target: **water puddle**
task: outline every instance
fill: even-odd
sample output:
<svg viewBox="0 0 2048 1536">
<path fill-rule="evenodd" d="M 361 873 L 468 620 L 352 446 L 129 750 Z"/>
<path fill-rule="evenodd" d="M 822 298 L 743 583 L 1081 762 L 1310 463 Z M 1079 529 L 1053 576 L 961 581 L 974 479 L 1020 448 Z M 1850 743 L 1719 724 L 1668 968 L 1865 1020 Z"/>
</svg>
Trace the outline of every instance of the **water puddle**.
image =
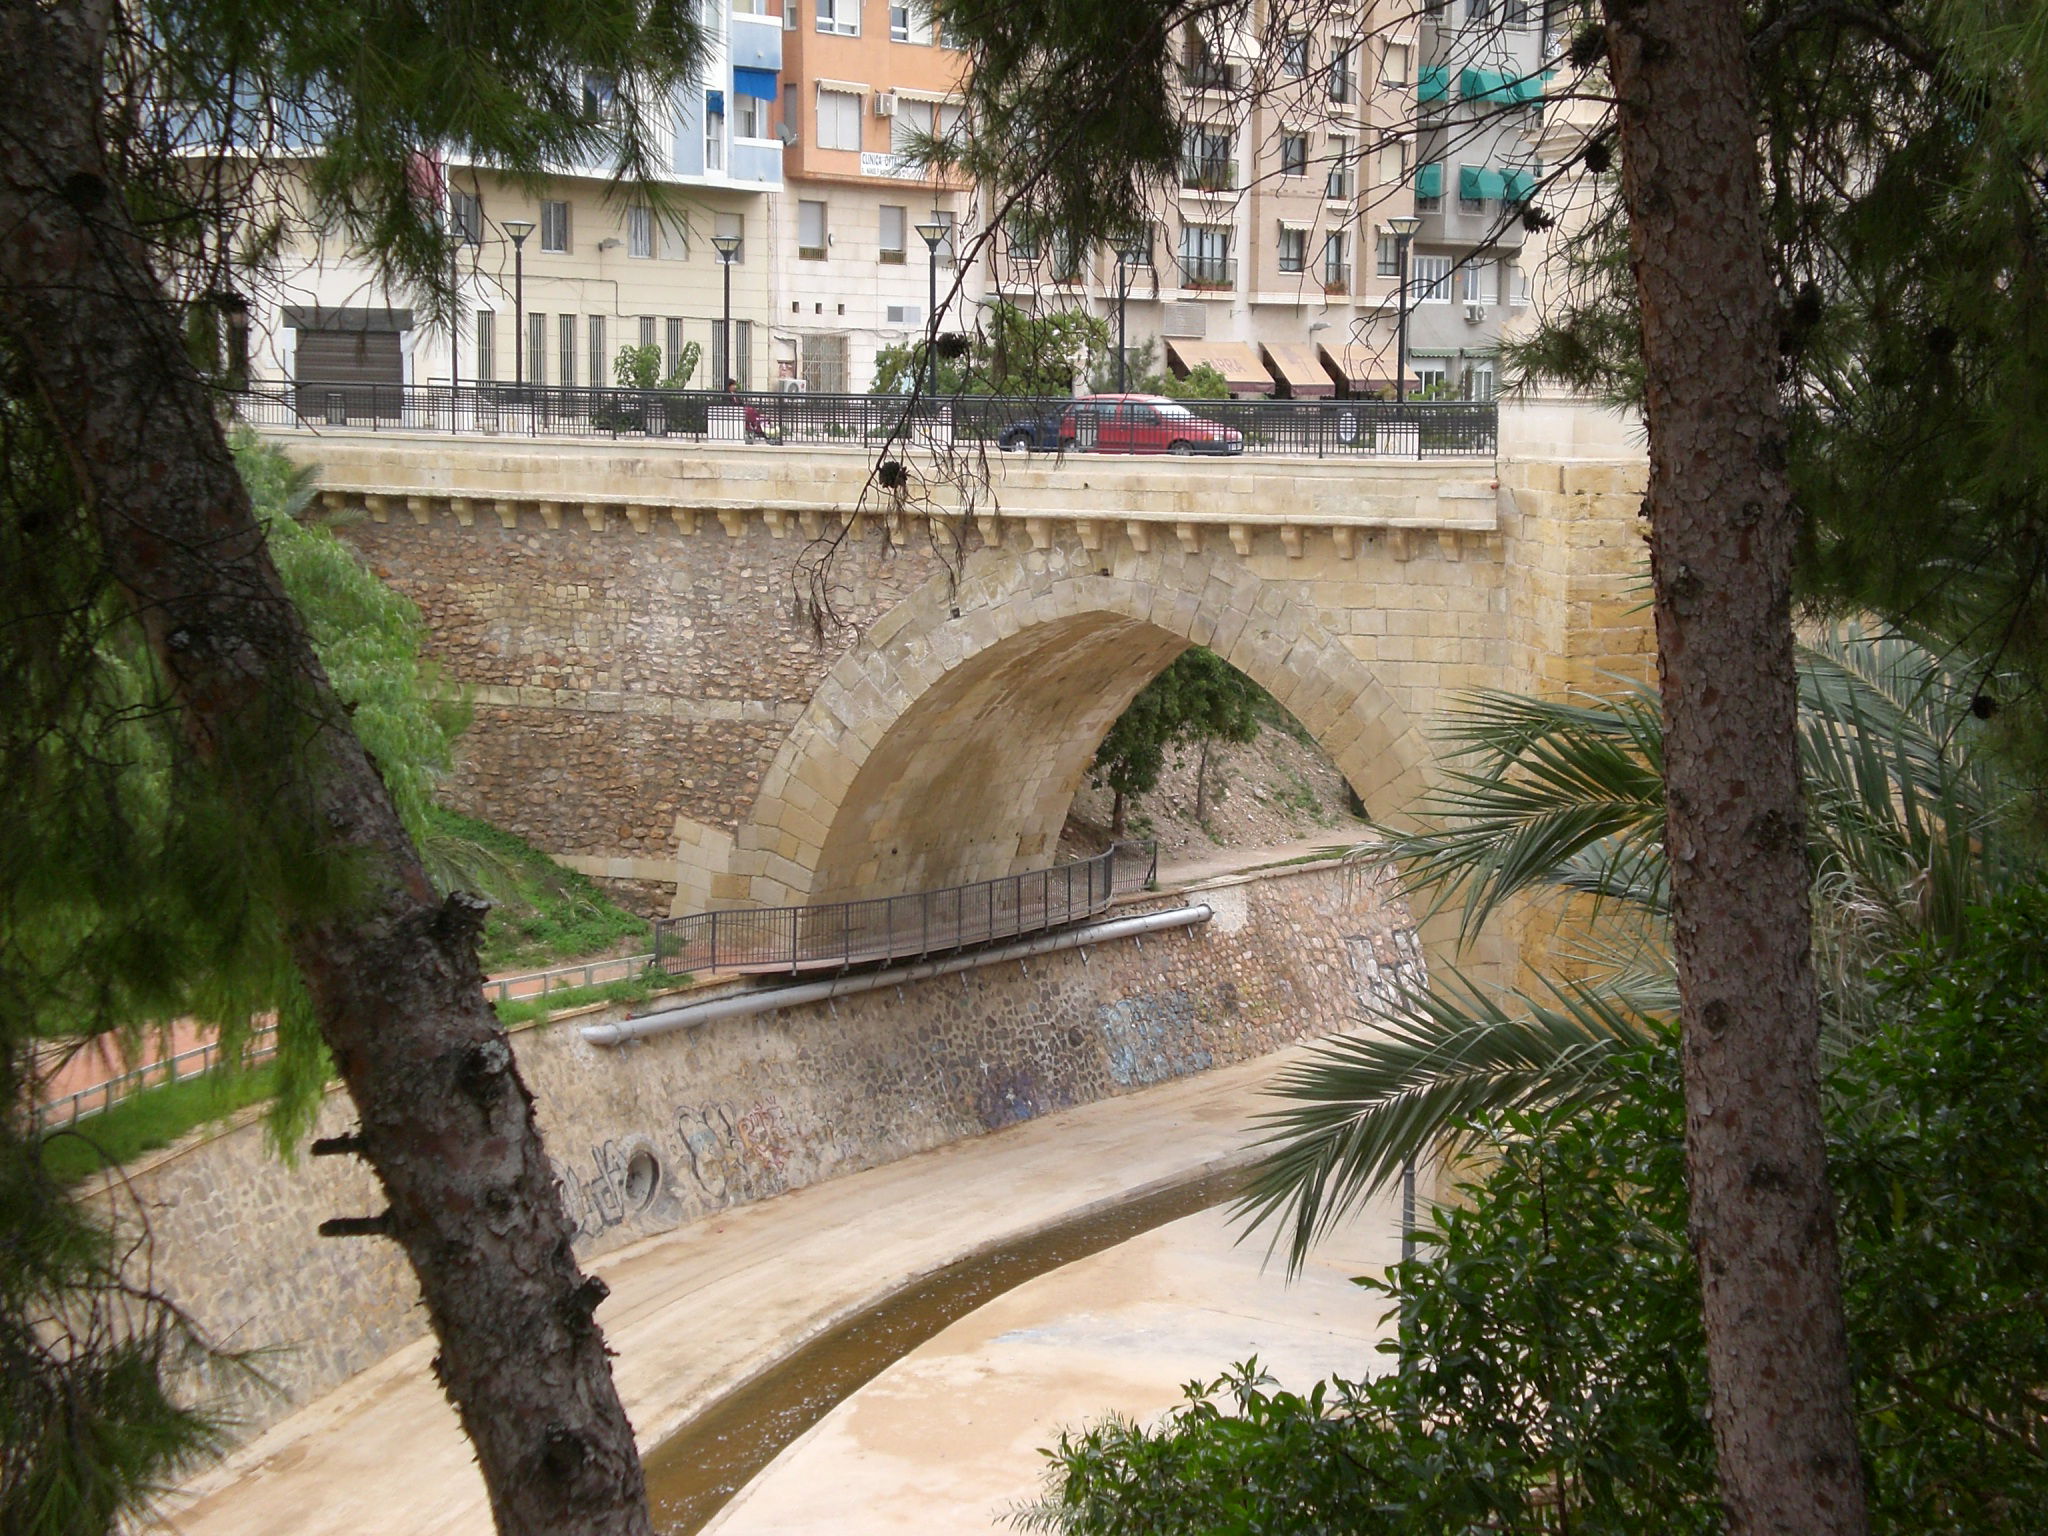
<svg viewBox="0 0 2048 1536">
<path fill-rule="evenodd" d="M 749 1479 L 840 1402 L 901 1356 L 993 1298 L 1035 1277 L 1227 1200 L 1238 1192 L 1242 1173 L 1206 1176 L 1070 1221 L 948 1266 L 891 1294 L 811 1340 L 749 1383 L 712 1404 L 644 1458 L 655 1528 L 663 1536 L 693 1536 Z"/>
</svg>

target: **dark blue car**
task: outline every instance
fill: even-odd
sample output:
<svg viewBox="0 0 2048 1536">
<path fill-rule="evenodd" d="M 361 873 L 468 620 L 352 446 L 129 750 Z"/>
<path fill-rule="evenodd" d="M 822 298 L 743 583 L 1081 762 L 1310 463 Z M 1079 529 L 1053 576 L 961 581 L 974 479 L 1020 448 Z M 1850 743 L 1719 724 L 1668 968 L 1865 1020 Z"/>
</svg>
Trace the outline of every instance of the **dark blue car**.
<svg viewBox="0 0 2048 1536">
<path fill-rule="evenodd" d="M 1056 411 L 1039 417 L 1014 420 L 1003 428 L 998 438 L 998 446 L 1004 451 L 1058 451 L 1061 447 L 1061 425 L 1064 411 Z"/>
</svg>

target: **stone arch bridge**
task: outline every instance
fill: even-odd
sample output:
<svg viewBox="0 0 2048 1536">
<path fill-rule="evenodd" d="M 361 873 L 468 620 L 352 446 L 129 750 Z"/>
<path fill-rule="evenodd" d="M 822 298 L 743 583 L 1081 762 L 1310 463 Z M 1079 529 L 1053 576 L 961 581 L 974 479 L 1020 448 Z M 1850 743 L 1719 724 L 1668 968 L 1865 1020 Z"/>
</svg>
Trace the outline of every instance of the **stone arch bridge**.
<svg viewBox="0 0 2048 1536">
<path fill-rule="evenodd" d="M 998 458 L 971 506 L 939 493 L 931 513 L 862 494 L 872 460 L 863 450 L 490 439 L 408 433 L 280 433 L 292 453 L 319 466 L 321 494 L 345 536 L 423 609 L 446 680 L 467 690 L 476 713 L 454 784 L 458 800 L 589 873 L 634 887 L 643 904 L 683 909 L 891 894 L 988 877 L 1047 863 L 1095 745 L 1138 689 L 1189 644 L 1206 644 L 1265 686 L 1315 735 L 1375 815 L 1399 814 L 1423 784 L 1431 720 L 1456 692 L 1485 687 L 1553 692 L 1644 665 L 1651 643 L 1631 585 L 1641 565 L 1641 457 L 1620 420 L 1584 405 L 1502 405 L 1499 452 L 1492 459 L 1223 461 Z M 820 639 L 796 617 L 799 554 L 862 507 L 828 572 L 845 629 Z"/>
</svg>

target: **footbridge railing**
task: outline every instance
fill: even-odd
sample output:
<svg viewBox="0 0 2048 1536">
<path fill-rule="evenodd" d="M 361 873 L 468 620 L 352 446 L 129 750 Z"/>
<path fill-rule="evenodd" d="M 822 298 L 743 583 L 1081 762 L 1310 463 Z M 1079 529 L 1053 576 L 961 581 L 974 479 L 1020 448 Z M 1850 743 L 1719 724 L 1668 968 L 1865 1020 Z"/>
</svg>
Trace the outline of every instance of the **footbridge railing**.
<svg viewBox="0 0 2048 1536">
<path fill-rule="evenodd" d="M 654 966 L 673 974 L 714 971 L 798 975 L 924 957 L 1066 926 L 1107 911 L 1116 896 L 1151 885 L 1157 870 L 1156 844 L 1118 843 L 1095 857 L 1039 871 L 937 890 L 820 905 L 711 911 L 655 922 Z"/>
</svg>

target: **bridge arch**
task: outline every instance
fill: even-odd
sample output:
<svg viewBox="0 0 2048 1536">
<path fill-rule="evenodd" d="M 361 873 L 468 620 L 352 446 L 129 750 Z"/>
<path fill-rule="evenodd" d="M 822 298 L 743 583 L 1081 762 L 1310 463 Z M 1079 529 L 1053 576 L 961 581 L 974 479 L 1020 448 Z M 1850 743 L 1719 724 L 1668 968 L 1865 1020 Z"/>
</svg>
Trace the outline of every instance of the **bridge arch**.
<svg viewBox="0 0 2048 1536">
<path fill-rule="evenodd" d="M 1409 802 L 1418 789 L 1426 745 L 1393 689 L 1308 606 L 1221 553 L 1194 552 L 1168 544 L 1108 558 L 1079 548 L 983 548 L 968 557 L 956 583 L 938 576 L 875 623 L 827 675 L 765 773 L 752 817 L 738 829 L 724 878 L 710 882 L 721 903 L 770 904 L 898 893 L 996 876 L 1047 862 L 1097 744 L 1137 691 L 1189 644 L 1206 644 L 1275 695 L 1323 746 L 1369 808 L 1384 814 Z"/>
</svg>

